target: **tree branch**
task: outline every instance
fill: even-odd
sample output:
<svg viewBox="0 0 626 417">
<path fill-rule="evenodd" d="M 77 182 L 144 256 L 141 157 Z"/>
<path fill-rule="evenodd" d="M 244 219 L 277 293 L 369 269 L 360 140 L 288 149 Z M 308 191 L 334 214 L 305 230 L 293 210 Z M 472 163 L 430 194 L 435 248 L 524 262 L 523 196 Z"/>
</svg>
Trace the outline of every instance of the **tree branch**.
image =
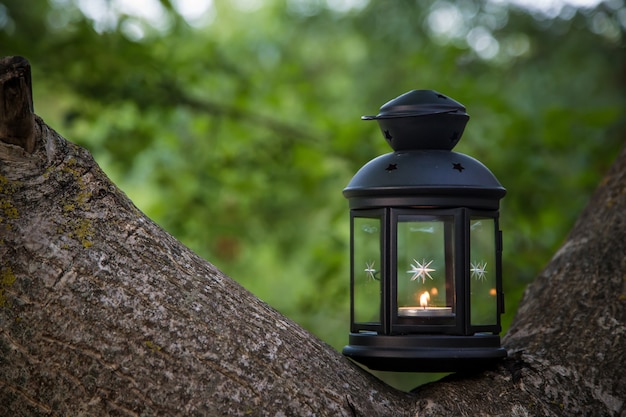
<svg viewBox="0 0 626 417">
<path fill-rule="evenodd" d="M 515 319 L 503 342 L 511 350 L 523 350 L 526 354 L 541 357 L 541 363 L 557 368 L 559 372 L 587 389 L 608 415 L 623 415 L 626 411 L 626 372 L 626 358 L 624 354 L 626 347 L 626 264 L 626 146 L 592 196 L 588 205 L 580 215 L 568 238 L 533 284 L 528 287 Z"/>
<path fill-rule="evenodd" d="M 32 155 L 16 157 L 0 142 L 0 415 L 161 415 L 166 416 L 215 415 L 312 415 L 352 416 L 356 407 L 361 415 L 394 415 L 411 403 L 411 395 L 395 392 L 354 365 L 329 346 L 268 306 L 173 238 L 139 211 L 99 168 L 87 151 L 70 143 L 40 121 L 37 140 L 42 143 Z M 348 394 L 354 406 L 345 401 Z"/>
</svg>

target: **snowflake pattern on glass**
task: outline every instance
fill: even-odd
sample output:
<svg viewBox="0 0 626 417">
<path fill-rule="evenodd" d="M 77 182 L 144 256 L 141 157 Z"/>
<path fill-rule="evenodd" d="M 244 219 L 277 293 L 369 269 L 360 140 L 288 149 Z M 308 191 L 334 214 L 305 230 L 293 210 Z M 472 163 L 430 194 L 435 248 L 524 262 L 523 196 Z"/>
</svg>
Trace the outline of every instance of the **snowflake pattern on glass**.
<svg viewBox="0 0 626 417">
<path fill-rule="evenodd" d="M 370 261 L 372 262 L 366 262 L 366 267 L 364 270 L 368 279 L 376 280 L 376 276 L 374 275 L 378 272 L 377 271 L 374 267 L 375 263 L 375 261 Z"/>
<path fill-rule="evenodd" d="M 413 259 L 414 264 L 411 264 L 411 268 L 407 273 L 413 274 L 411 281 L 421 278 L 423 283 L 425 283 L 426 276 L 432 280 L 433 279 L 429 272 L 437 271 L 434 269 L 429 267 L 433 261 L 426 262 L 424 258 L 421 263 L 415 259 Z"/>
<path fill-rule="evenodd" d="M 476 280 L 485 281 L 486 279 L 486 275 L 488 271 L 486 270 L 487 264 L 486 262 L 472 262 L 470 266 L 472 266 L 470 268 L 471 276 L 475 278 Z"/>
</svg>

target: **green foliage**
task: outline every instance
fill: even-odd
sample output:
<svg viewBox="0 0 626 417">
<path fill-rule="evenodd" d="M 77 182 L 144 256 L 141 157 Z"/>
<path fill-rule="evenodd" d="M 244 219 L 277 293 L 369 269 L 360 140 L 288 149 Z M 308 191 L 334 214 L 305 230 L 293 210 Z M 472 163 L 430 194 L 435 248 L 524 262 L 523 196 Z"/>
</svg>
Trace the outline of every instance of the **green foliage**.
<svg viewBox="0 0 626 417">
<path fill-rule="evenodd" d="M 188 22 L 165 0 L 159 22 L 119 12 L 108 24 L 86 16 L 73 0 L 31 1 L 26 9 L 20 0 L 0 0 L 0 55 L 26 55 L 33 67 L 34 100 L 37 113 L 65 136 L 88 147 L 105 170 L 144 212 L 190 247 L 279 310 L 339 349 L 345 344 L 348 328 L 348 209 L 341 192 L 357 169 L 373 157 L 389 151 L 374 122 L 360 122 L 362 114 L 375 114 L 382 103 L 412 89 L 436 89 L 464 103 L 472 117 L 457 151 L 473 155 L 489 167 L 509 191 L 501 209 L 505 240 L 504 271 L 508 326 L 524 288 L 553 255 L 624 140 L 624 5 L 616 0 L 589 10 L 562 9 L 558 16 L 549 17 L 490 1 L 351 2 L 300 0 L 258 2 L 215 0 L 203 21 Z M 112 7 L 123 2 L 101 2 Z"/>
</svg>

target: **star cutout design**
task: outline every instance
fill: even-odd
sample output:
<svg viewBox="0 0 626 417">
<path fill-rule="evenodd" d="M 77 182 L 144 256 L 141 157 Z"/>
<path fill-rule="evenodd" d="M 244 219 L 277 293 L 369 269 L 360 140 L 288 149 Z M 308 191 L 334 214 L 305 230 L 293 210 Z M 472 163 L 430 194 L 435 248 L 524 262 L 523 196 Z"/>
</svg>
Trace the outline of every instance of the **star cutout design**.
<svg viewBox="0 0 626 417">
<path fill-rule="evenodd" d="M 458 170 L 460 172 L 461 172 L 466 168 L 464 167 L 463 167 L 461 163 L 453 163 L 453 169 Z"/>
<path fill-rule="evenodd" d="M 411 281 L 421 278 L 423 283 L 425 283 L 426 276 L 432 280 L 433 279 L 429 272 L 437 271 L 434 269 L 429 267 L 433 260 L 432 260 L 427 263 L 424 258 L 421 264 L 415 259 L 413 259 L 414 264 L 411 264 L 411 269 L 406 273 L 412 273 Z"/>
<path fill-rule="evenodd" d="M 374 280 L 376 279 L 375 275 L 377 272 L 375 268 L 374 267 L 375 261 L 370 261 L 372 262 L 366 262 L 366 267 L 364 270 L 366 273 L 367 278 Z"/>
<path fill-rule="evenodd" d="M 389 130 L 385 130 L 384 132 L 384 136 L 386 140 L 391 140 L 392 138 L 391 134 L 390 134 Z"/>
<path fill-rule="evenodd" d="M 387 168 L 384 169 L 389 172 L 394 170 L 398 169 L 397 166 L 397 164 L 389 164 Z"/>
<path fill-rule="evenodd" d="M 486 269 L 487 263 L 474 262 L 472 263 L 471 264 L 471 269 L 470 267 L 471 276 L 476 278 L 476 280 L 484 281 L 486 279 L 486 275 L 488 271 Z"/>
</svg>

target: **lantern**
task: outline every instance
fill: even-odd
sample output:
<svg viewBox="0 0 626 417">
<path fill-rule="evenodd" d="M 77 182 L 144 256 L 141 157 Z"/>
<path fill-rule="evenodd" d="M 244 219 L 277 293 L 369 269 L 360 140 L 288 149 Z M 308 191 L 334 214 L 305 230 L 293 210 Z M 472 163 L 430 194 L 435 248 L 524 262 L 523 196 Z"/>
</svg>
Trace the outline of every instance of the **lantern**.
<svg viewBox="0 0 626 417">
<path fill-rule="evenodd" d="M 500 316 L 504 310 L 501 275 L 502 236 L 499 227 L 499 201 L 507 192 L 488 169 L 473 157 L 451 151 L 459 140 L 469 119 L 464 106 L 451 98 L 432 90 L 414 90 L 400 96 L 382 106 L 378 115 L 361 117 L 365 120 L 377 120 L 384 138 L 391 145 L 393 152 L 374 158 L 357 172 L 343 192 L 349 201 L 351 225 L 351 332 L 343 354 L 374 370 L 441 372 L 483 369 L 506 356 L 506 350 L 500 346 Z"/>
</svg>

